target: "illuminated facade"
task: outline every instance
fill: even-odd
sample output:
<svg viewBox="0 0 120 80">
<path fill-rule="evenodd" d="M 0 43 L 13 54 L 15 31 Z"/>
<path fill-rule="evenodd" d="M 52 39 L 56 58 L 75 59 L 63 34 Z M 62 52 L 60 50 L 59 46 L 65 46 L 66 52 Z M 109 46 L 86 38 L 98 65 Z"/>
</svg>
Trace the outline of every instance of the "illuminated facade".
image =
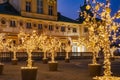
<svg viewBox="0 0 120 80">
<path fill-rule="evenodd" d="M 64 45 L 65 40 L 69 37 L 72 39 L 73 46 L 72 51 L 75 52 L 81 52 L 87 51 L 84 46 L 80 47 L 77 46 L 76 38 L 77 40 L 79 36 L 82 37 L 86 36 L 86 29 L 80 24 L 74 20 L 71 19 L 64 16 L 57 12 L 57 0 L 1 0 L 0 3 L 0 33 L 7 33 L 8 37 L 14 39 L 15 43 L 18 43 L 17 34 L 19 33 L 20 29 L 25 29 L 23 30 L 27 33 L 31 33 L 32 30 L 36 30 L 39 34 L 42 33 L 44 33 L 49 36 L 55 36 L 60 38 Z M 62 51 L 61 49 L 60 51 Z"/>
</svg>

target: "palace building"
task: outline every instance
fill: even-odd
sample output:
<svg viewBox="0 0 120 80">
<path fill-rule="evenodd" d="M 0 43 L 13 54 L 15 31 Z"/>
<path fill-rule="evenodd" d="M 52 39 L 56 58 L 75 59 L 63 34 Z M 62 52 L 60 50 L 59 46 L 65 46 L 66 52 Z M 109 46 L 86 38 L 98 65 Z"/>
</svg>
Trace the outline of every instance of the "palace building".
<svg viewBox="0 0 120 80">
<path fill-rule="evenodd" d="M 77 39 L 79 38 L 77 37 L 82 37 L 86 36 L 86 32 L 87 34 L 85 27 L 80 24 L 75 20 L 69 18 L 62 15 L 61 13 L 57 12 L 57 0 L 0 0 L 0 33 L 6 33 L 8 37 L 6 38 L 12 38 L 17 44 L 17 35 L 20 31 L 21 27 L 26 33 L 30 33 L 33 31 L 31 30 L 36 30 L 39 34 L 44 33 L 49 36 L 55 36 L 60 38 L 63 43 L 64 43 L 66 39 L 71 38 L 73 44 L 72 47 L 72 52 L 85 52 L 87 51 L 85 47 L 84 46 L 80 47 L 77 46 L 76 38 Z"/>
</svg>

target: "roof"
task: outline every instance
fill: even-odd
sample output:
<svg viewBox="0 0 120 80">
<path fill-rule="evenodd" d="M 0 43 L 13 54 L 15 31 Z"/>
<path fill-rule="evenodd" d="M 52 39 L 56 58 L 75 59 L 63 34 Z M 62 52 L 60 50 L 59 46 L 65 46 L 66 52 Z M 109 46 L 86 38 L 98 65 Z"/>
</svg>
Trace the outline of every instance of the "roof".
<svg viewBox="0 0 120 80">
<path fill-rule="evenodd" d="M 15 15 L 19 15 L 19 13 L 12 5 L 11 6 L 9 2 L 5 2 L 7 3 L 0 4 L 0 13 L 9 14 Z"/>
<path fill-rule="evenodd" d="M 58 21 L 68 22 L 75 23 L 79 23 L 77 21 L 72 19 L 65 16 L 61 15 L 62 14 L 58 12 Z"/>
<path fill-rule="evenodd" d="M 8 2 L 1 4 L 0 5 L 0 13 L 5 14 L 16 15 L 21 16 L 19 12 Z M 58 21 L 66 22 L 75 23 L 79 23 L 75 20 L 74 20 L 62 15 L 58 12 L 58 16 L 57 14 L 58 18 Z"/>
</svg>

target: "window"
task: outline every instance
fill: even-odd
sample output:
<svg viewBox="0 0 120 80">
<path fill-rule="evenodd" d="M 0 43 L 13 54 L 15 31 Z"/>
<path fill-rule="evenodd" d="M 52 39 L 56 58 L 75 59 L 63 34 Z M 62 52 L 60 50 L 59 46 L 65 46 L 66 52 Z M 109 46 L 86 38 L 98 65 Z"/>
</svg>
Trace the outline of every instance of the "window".
<svg viewBox="0 0 120 80">
<path fill-rule="evenodd" d="M 21 20 L 19 23 L 20 26 L 23 26 L 23 22 Z"/>
<path fill-rule="evenodd" d="M 61 31 L 64 32 L 65 32 L 65 27 L 61 27 Z"/>
<path fill-rule="evenodd" d="M 10 23 L 11 28 L 12 27 L 16 27 L 16 25 L 15 21 L 11 20 Z"/>
<path fill-rule="evenodd" d="M 17 44 L 16 43 L 16 40 L 13 40 L 13 45 Z"/>
<path fill-rule="evenodd" d="M 77 29 L 75 28 L 73 28 L 73 33 L 76 33 L 77 31 Z"/>
<path fill-rule="evenodd" d="M 53 15 L 53 6 L 49 5 L 48 8 L 48 15 Z"/>
<path fill-rule="evenodd" d="M 52 31 L 53 31 L 53 25 L 49 25 L 49 30 Z"/>
<path fill-rule="evenodd" d="M 2 24 L 6 24 L 6 22 L 4 19 L 2 20 L 1 21 Z"/>
<path fill-rule="evenodd" d="M 84 27 L 84 32 L 88 32 L 88 28 L 86 27 Z"/>
<path fill-rule="evenodd" d="M 42 14 L 43 12 L 43 0 L 37 0 L 37 13 L 38 13 Z"/>
<path fill-rule="evenodd" d="M 42 24 L 38 24 L 38 28 L 39 30 L 43 29 L 42 26 Z"/>
<path fill-rule="evenodd" d="M 31 2 L 26 1 L 26 12 L 31 12 Z"/>
<path fill-rule="evenodd" d="M 26 23 L 26 28 L 31 29 L 32 28 L 31 23 Z"/>
<path fill-rule="evenodd" d="M 68 27 L 68 30 L 70 30 L 72 29 Z"/>
<path fill-rule="evenodd" d="M 59 28 L 57 25 L 56 27 L 57 31 Z"/>
<path fill-rule="evenodd" d="M 48 27 L 49 26 L 45 25 L 44 28 L 47 29 Z"/>
</svg>

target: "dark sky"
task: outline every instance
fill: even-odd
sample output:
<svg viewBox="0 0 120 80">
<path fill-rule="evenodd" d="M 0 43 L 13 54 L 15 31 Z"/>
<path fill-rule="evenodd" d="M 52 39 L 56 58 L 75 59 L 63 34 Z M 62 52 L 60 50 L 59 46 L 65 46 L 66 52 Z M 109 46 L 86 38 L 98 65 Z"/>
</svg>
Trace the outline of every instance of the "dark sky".
<svg viewBox="0 0 120 80">
<path fill-rule="evenodd" d="M 82 6 L 84 2 L 84 0 L 58 0 L 58 12 L 62 12 L 60 13 L 63 14 L 63 15 L 73 19 L 76 19 L 78 16 L 78 12 L 81 4 Z M 111 3 L 112 15 L 115 13 L 119 10 L 120 10 L 120 0 L 111 0 Z M 105 2 L 105 0 L 104 0 L 98 0 L 96 1 Z"/>
</svg>

